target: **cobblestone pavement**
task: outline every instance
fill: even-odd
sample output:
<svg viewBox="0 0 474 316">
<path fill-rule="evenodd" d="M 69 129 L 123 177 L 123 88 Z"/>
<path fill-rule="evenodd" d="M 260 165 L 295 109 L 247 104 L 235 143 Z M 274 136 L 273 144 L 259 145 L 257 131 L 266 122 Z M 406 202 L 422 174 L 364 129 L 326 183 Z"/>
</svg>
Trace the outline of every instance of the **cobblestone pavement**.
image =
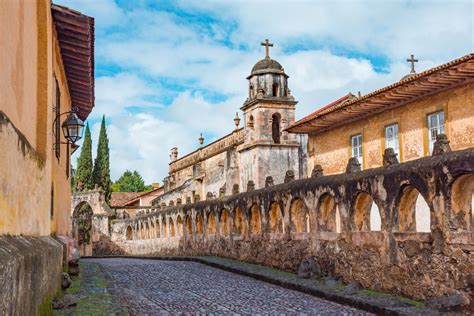
<svg viewBox="0 0 474 316">
<path fill-rule="evenodd" d="M 122 303 L 131 315 L 180 314 L 188 315 L 201 314 L 230 314 L 315 315 L 370 315 L 365 312 L 298 292 L 290 290 L 253 279 L 193 262 L 150 260 L 115 258 L 105 259 L 82 259 L 87 262 L 100 264 L 108 280 L 108 286 L 112 292 Z"/>
</svg>

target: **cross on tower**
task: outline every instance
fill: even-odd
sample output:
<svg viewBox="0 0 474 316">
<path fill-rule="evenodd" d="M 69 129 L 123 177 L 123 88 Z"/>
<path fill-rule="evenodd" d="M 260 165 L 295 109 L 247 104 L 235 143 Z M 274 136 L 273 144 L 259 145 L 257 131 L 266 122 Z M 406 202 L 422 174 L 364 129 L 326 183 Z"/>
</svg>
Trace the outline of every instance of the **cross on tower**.
<svg viewBox="0 0 474 316">
<path fill-rule="evenodd" d="M 274 44 L 270 43 L 268 39 L 265 39 L 265 41 L 261 43 L 261 46 L 265 46 L 266 57 L 264 58 L 269 58 L 269 47 L 273 47 L 273 45 Z"/>
<path fill-rule="evenodd" d="M 411 56 L 408 60 L 407 58 L 407 62 L 410 62 L 411 64 L 411 71 L 410 73 L 414 74 L 416 73 L 415 68 L 415 62 L 418 62 L 418 59 L 415 59 L 413 54 L 411 54 Z"/>
</svg>

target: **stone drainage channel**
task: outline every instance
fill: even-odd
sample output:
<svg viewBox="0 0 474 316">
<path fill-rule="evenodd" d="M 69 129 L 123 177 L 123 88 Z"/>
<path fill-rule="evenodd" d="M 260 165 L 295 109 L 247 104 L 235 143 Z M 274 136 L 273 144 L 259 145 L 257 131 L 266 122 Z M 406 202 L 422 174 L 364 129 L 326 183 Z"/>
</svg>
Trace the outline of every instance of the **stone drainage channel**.
<svg viewBox="0 0 474 316">
<path fill-rule="evenodd" d="M 293 274 L 268 268 L 226 260 L 221 258 L 205 259 L 191 257 L 183 258 L 167 258 L 167 260 L 157 260 L 153 258 L 107 257 L 109 258 L 81 258 L 81 289 L 75 289 L 78 302 L 77 306 L 54 312 L 58 315 L 85 314 L 102 314 L 155 315 L 179 314 L 188 315 L 204 314 L 285 315 L 371 315 L 368 311 L 386 315 L 405 314 L 392 309 L 364 303 L 359 304 L 320 293 L 329 300 L 317 297 L 303 292 L 315 293 L 296 286 L 290 286 L 280 280 Z M 261 273 L 265 270 L 275 276 L 270 279 Z M 410 306 L 405 312 L 410 315 L 413 311 Z M 360 307 L 364 309 L 343 305 L 338 302 Z M 397 306 L 391 299 L 388 305 Z M 421 309 L 415 313 L 426 314 Z M 253 270 L 252 265 L 263 271 Z"/>
</svg>

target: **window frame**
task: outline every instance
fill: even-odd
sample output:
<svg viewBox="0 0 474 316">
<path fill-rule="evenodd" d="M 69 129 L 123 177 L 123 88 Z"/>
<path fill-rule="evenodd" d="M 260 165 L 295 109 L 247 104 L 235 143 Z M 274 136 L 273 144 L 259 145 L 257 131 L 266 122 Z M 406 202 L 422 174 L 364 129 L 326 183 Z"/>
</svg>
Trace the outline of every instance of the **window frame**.
<svg viewBox="0 0 474 316">
<path fill-rule="evenodd" d="M 393 122 L 395 123 L 391 123 L 384 126 L 384 143 L 385 149 L 389 148 L 393 148 L 398 157 L 399 161 L 401 159 L 400 142 L 400 124 L 397 122 Z M 387 129 L 396 126 L 396 136 L 392 137 L 392 141 L 396 141 L 397 146 L 396 148 L 389 146 L 387 134 Z"/>
<path fill-rule="evenodd" d="M 357 158 L 363 170 L 364 161 L 363 156 L 363 137 L 362 133 L 358 133 L 350 136 L 350 149 L 351 157 L 353 158 Z M 360 141 L 357 147 L 355 146 L 354 145 L 354 139 L 357 139 L 355 138 L 360 138 Z M 356 157 L 355 152 L 355 148 L 358 148 L 358 154 Z"/>
<path fill-rule="evenodd" d="M 445 111 L 443 110 L 440 110 L 426 114 L 427 133 L 428 149 L 428 155 L 431 155 L 433 150 L 434 144 L 436 140 L 436 136 L 439 134 L 445 133 L 446 122 L 445 115 Z M 432 116 L 436 118 L 436 127 L 432 127 L 431 124 L 431 120 Z M 436 130 L 436 135 L 434 139 L 432 137 L 432 130 Z M 441 125 L 439 120 L 440 114 L 442 114 L 443 120 Z"/>
</svg>

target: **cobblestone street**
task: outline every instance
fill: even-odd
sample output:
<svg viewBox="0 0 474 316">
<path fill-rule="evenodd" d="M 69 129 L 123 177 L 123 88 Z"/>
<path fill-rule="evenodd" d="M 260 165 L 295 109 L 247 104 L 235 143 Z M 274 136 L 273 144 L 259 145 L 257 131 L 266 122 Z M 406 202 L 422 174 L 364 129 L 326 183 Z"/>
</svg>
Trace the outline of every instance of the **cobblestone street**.
<svg viewBox="0 0 474 316">
<path fill-rule="evenodd" d="M 122 302 L 124 308 L 132 315 L 155 314 L 230 314 L 289 314 L 368 315 L 365 312 L 314 297 L 306 294 L 269 284 L 197 263 L 191 262 L 109 258 L 111 259 L 84 259 L 84 262 L 100 265 L 108 280 L 108 286 L 116 298 Z"/>
</svg>

